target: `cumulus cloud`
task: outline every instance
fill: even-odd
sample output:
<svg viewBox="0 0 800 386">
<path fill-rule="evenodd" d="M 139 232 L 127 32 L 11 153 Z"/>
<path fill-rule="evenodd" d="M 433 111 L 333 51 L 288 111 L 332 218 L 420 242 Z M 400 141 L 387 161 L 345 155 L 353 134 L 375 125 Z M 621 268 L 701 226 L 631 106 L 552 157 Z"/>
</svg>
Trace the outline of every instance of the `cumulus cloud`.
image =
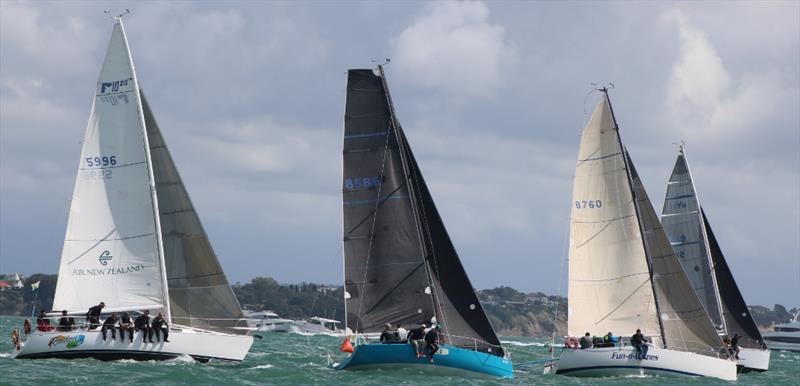
<svg viewBox="0 0 800 386">
<path fill-rule="evenodd" d="M 418 86 L 439 89 L 455 95 L 464 96 L 489 96 L 502 84 L 512 65 L 516 60 L 516 46 L 508 40 L 503 26 L 490 23 L 488 6 L 482 2 L 472 1 L 468 2 L 441 1 L 428 4 L 400 34 L 392 40 L 392 57 L 395 61 L 398 73 Z"/>
</svg>

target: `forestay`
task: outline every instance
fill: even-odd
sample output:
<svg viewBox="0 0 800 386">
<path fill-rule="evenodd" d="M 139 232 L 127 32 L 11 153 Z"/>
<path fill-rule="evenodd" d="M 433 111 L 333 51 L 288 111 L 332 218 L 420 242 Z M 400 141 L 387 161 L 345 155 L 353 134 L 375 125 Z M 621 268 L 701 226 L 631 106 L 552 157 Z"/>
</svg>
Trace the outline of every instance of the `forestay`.
<svg viewBox="0 0 800 386">
<path fill-rule="evenodd" d="M 620 335 L 631 335 L 639 328 L 647 336 L 658 337 L 660 333 L 650 275 L 620 142 L 608 100 L 605 96 L 600 102 L 583 130 L 574 181 L 570 227 L 568 298 L 569 302 L 568 333 L 572 336 L 581 336 L 586 332 L 596 335 L 603 335 L 610 331 Z"/>
<path fill-rule="evenodd" d="M 142 101 L 152 162 L 159 208 L 159 213 L 171 311 L 172 322 L 183 325 L 224 332 L 246 334 L 247 330 L 243 328 L 236 329 L 232 327 L 247 327 L 238 301 L 232 290 L 206 234 L 171 156 L 160 130 L 148 103 L 142 94 Z"/>
<path fill-rule="evenodd" d="M 114 27 L 98 82 L 88 125 L 85 132 L 78 171 L 71 203 L 68 224 L 62 253 L 53 309 L 83 312 L 103 300 L 107 306 L 106 310 L 139 309 L 160 309 L 164 306 L 165 290 L 160 263 L 157 228 L 144 139 L 144 129 L 138 102 L 138 88 L 122 24 L 117 23 Z"/>
<path fill-rule="evenodd" d="M 717 329 L 722 330 L 723 326 L 720 304 L 718 303 L 716 285 L 711 266 L 708 246 L 706 240 L 705 229 L 701 219 L 700 208 L 691 175 L 682 150 L 680 151 L 669 180 L 661 218 L 661 222 L 672 246 L 690 282 L 701 302 L 712 319 Z"/>
</svg>

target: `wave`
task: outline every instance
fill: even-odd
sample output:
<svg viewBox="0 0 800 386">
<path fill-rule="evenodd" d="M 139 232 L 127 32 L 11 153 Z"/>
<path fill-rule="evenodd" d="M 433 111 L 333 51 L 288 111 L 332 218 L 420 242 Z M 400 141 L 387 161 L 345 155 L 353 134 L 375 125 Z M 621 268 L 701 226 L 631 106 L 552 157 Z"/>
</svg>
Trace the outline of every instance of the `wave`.
<svg viewBox="0 0 800 386">
<path fill-rule="evenodd" d="M 549 343 L 531 342 L 506 341 L 501 340 L 500 342 L 503 344 L 515 346 L 526 347 L 531 347 L 529 346 L 538 347 L 544 347 L 549 346 Z"/>
<path fill-rule="evenodd" d="M 266 364 L 262 365 L 259 365 L 249 369 L 252 369 L 250 370 L 262 369 L 266 369 L 273 368 L 274 366 L 270 364 Z"/>
</svg>

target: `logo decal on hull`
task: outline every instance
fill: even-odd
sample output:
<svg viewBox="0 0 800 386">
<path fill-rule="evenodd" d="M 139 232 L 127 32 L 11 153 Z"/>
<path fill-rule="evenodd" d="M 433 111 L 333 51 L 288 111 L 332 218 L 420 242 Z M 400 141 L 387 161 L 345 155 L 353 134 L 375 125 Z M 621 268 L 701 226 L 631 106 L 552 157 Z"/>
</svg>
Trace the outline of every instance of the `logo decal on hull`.
<svg viewBox="0 0 800 386">
<path fill-rule="evenodd" d="M 643 359 L 650 360 L 655 360 L 655 361 L 659 360 L 658 355 L 651 355 L 649 354 L 645 355 L 645 358 L 641 358 L 641 355 L 637 353 L 621 354 L 616 352 L 612 352 L 611 359 L 622 360 L 628 360 L 635 359 L 639 360 Z"/>
<path fill-rule="evenodd" d="M 81 334 L 81 335 L 72 336 L 70 335 L 59 335 L 52 338 L 50 340 L 48 343 L 48 347 L 54 347 L 64 343 L 67 349 L 71 349 L 79 346 L 85 341 L 85 336 Z"/>
</svg>

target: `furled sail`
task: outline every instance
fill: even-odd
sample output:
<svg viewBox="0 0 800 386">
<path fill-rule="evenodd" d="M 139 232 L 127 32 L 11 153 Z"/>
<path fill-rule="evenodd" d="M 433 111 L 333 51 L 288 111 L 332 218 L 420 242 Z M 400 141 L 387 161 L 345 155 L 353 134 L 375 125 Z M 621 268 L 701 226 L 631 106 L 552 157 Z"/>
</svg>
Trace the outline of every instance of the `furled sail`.
<svg viewBox="0 0 800 386">
<path fill-rule="evenodd" d="M 715 274 L 719 288 L 727 334 L 732 337 L 736 334 L 740 335 L 739 346 L 748 348 L 767 349 L 765 344 L 755 321 L 740 292 L 704 212 L 701 207 L 701 212 L 707 235 Z"/>
<path fill-rule="evenodd" d="M 393 112 L 391 101 L 381 69 L 380 75 L 371 70 L 350 70 L 348 76 L 347 99 L 345 114 L 343 190 L 346 306 L 348 327 L 357 332 L 378 332 L 385 323 L 410 325 L 434 320 L 443 326 L 445 342 L 458 346 L 474 348 L 502 356 L 503 350 L 475 294 L 446 231 L 405 136 Z"/>
<path fill-rule="evenodd" d="M 98 82 L 88 125 L 84 137 L 80 161 L 71 204 L 53 309 L 80 312 L 104 300 L 107 310 L 164 309 L 166 285 L 163 281 L 154 201 L 149 173 L 143 124 L 138 103 L 138 87 L 122 23 L 117 22 L 114 27 Z"/>
<path fill-rule="evenodd" d="M 639 328 L 645 335 L 657 338 L 660 332 L 649 269 L 643 245 L 622 149 L 618 138 L 617 129 L 607 97 L 603 97 L 583 130 L 575 174 L 570 225 L 569 270 L 568 296 L 569 300 L 568 331 L 571 336 L 581 336 L 586 332 L 595 335 L 603 335 L 610 331 L 622 335 L 631 335 Z"/>
<path fill-rule="evenodd" d="M 348 74 L 347 93 L 344 122 L 343 162 L 343 231 L 344 235 L 346 326 L 357 333 L 381 332 L 386 323 L 410 325 L 429 322 L 434 317 L 433 302 L 418 227 L 411 204 L 408 182 L 401 158 L 397 137 L 393 131 L 389 106 L 382 79 L 371 70 L 350 70 Z"/>
<path fill-rule="evenodd" d="M 716 357 L 722 344 L 721 340 L 705 309 L 697 296 L 669 242 L 630 157 L 627 158 L 630 169 L 631 184 L 637 204 L 639 220 L 644 238 L 644 245 L 650 262 L 655 293 L 665 347 L 669 349 L 692 352 Z"/>
<path fill-rule="evenodd" d="M 172 322 L 183 325 L 231 333 L 247 333 L 246 328 L 236 329 L 232 327 L 247 327 L 238 301 L 230 286 L 205 232 L 175 165 L 149 105 L 142 94 L 142 101 L 152 162 L 159 208 L 159 213 L 171 311 Z"/>
<path fill-rule="evenodd" d="M 724 329 L 720 307 L 717 296 L 716 283 L 710 262 L 709 250 L 706 241 L 705 229 L 700 217 L 700 208 L 691 175 L 682 150 L 676 161 L 669 181 L 661 218 L 661 223 L 690 282 L 696 293 L 718 330 Z"/>
</svg>

